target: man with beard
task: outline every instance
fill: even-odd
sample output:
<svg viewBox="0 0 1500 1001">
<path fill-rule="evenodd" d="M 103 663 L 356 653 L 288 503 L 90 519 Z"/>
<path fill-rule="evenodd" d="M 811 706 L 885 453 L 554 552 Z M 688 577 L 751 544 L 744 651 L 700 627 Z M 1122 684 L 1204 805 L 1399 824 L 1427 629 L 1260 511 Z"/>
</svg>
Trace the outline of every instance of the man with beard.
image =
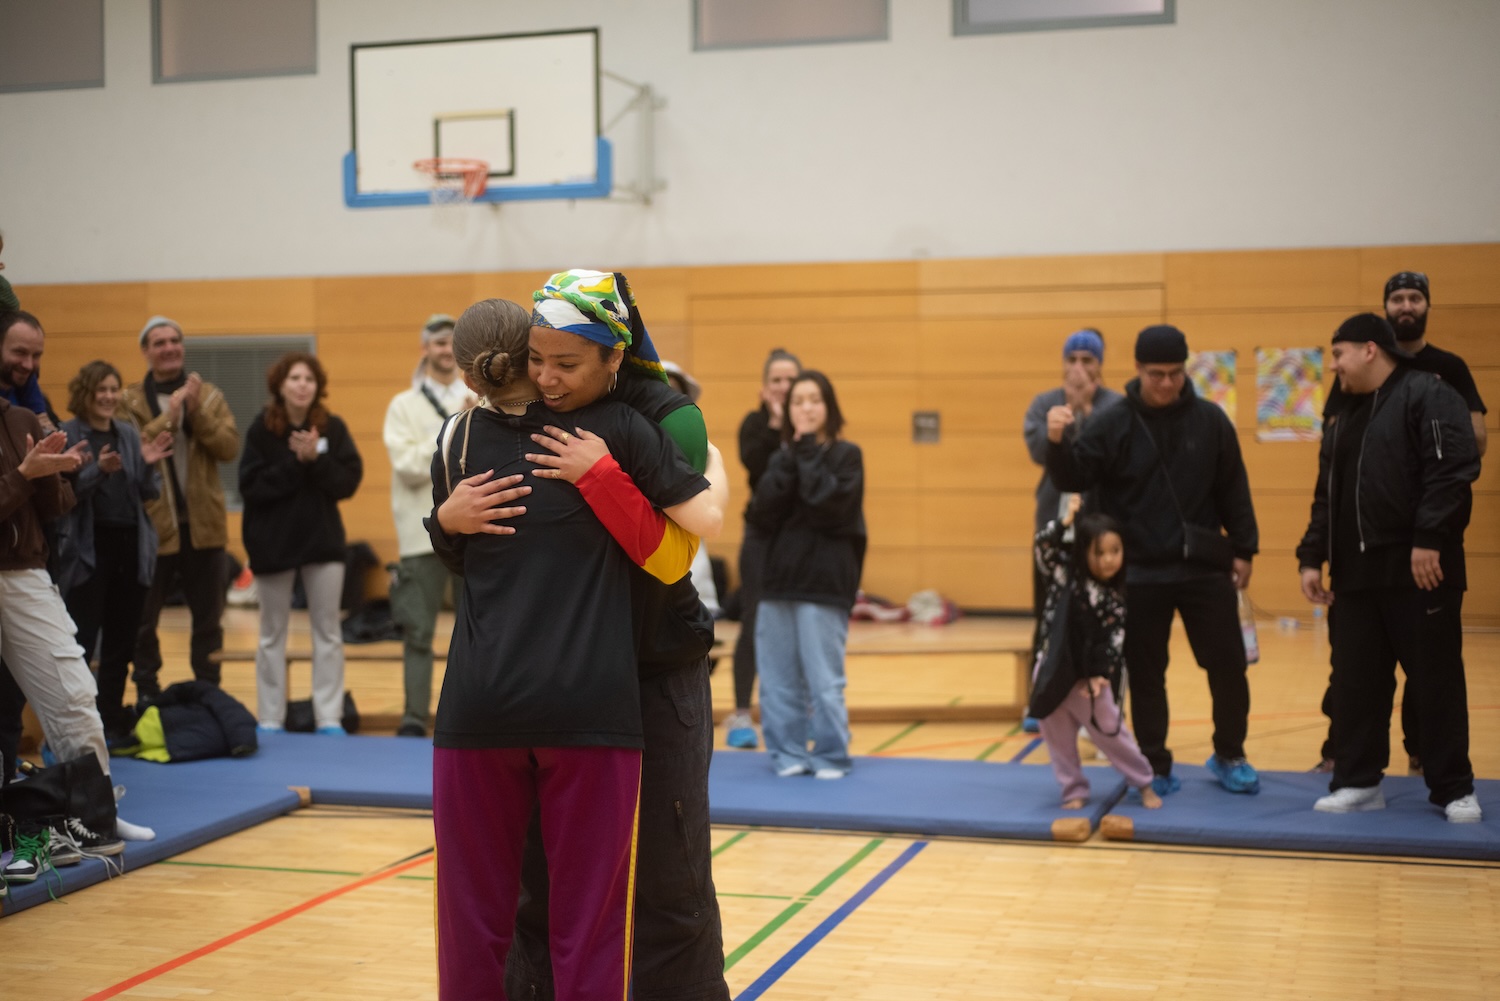
<svg viewBox="0 0 1500 1001">
<path fill-rule="evenodd" d="M 1403 271 L 1392 276 L 1385 285 L 1385 314 L 1394 331 L 1401 350 L 1410 357 L 1402 361 L 1411 369 L 1434 374 L 1454 388 L 1464 400 L 1468 409 L 1479 456 L 1486 452 L 1487 436 L 1484 418 L 1487 411 L 1467 364 L 1459 355 L 1438 348 L 1427 342 L 1425 335 L 1429 312 L 1430 298 L 1428 277 L 1421 272 Z M 1410 774 L 1422 774 L 1422 765 L 1419 750 L 1418 716 L 1413 692 L 1408 682 L 1402 697 L 1403 744 L 1408 754 Z M 1350 404 L 1348 395 L 1337 380 L 1330 391 L 1324 410 L 1324 434 L 1329 434 L 1343 409 Z M 1333 750 L 1335 736 L 1332 722 L 1315 771 L 1330 773 L 1334 771 Z M 1332 720 L 1333 687 L 1331 681 L 1323 699 L 1322 712 Z M 1337 613 L 1330 605 L 1328 612 L 1330 618 Z"/>
<path fill-rule="evenodd" d="M 173 434 L 173 453 L 160 463 L 163 485 L 159 498 L 145 503 L 158 535 L 158 559 L 154 579 L 143 609 L 133 676 L 139 697 L 147 702 L 161 694 L 159 674 L 163 662 L 157 631 L 159 616 L 167 598 L 179 582 L 191 613 L 190 661 L 195 678 L 219 685 L 221 667 L 209 657 L 223 645 L 222 617 L 228 581 L 226 503 L 218 466 L 238 455 L 240 442 L 234 417 L 220 389 L 185 368 L 184 333 L 175 320 L 153 315 L 142 328 L 137 341 L 149 369 L 143 381 L 127 386 L 121 402 L 145 440 L 153 440 L 164 431 Z"/>
<path fill-rule="evenodd" d="M 1212 700 L 1214 753 L 1206 765 L 1226 791 L 1247 794 L 1259 792 L 1258 774 L 1244 756 L 1250 704 L 1246 653 L 1238 617 L 1238 590 L 1247 587 L 1258 546 L 1258 530 L 1246 471 L 1235 427 L 1219 406 L 1197 396 L 1184 371 L 1189 352 L 1185 335 L 1173 325 L 1153 325 L 1141 331 L 1134 346 L 1138 377 L 1125 385 L 1125 400 L 1097 411 L 1075 439 L 1066 434 L 1077 417 L 1067 405 L 1052 407 L 1047 416 L 1046 471 L 1060 491 L 1094 491 L 1100 509 L 1123 525 L 1127 579 L 1125 648 L 1133 719 L 1139 743 L 1155 774 L 1152 786 L 1160 796 L 1179 788 L 1167 742 L 1169 711 L 1165 679 L 1173 618 L 1180 612 L 1194 655 L 1207 674 Z"/>
<path fill-rule="evenodd" d="M 473 405 L 477 401 L 458 374 L 453 351 L 454 318 L 445 314 L 433 314 L 420 331 L 423 356 L 410 388 L 393 397 L 386 412 L 383 437 L 392 466 L 391 503 L 398 539 L 399 563 L 395 566 L 390 591 L 392 618 L 402 628 L 405 705 L 397 736 L 425 737 L 432 699 L 433 643 L 437 616 L 452 576 L 434 553 L 423 518 L 432 512 L 431 463 L 444 419 Z"/>
</svg>

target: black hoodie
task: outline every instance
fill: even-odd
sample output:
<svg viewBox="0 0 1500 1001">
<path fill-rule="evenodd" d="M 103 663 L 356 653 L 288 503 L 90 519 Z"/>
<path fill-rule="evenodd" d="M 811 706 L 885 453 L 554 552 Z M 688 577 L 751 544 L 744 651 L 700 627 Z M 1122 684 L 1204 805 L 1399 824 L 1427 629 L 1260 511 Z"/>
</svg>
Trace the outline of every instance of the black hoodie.
<svg viewBox="0 0 1500 1001">
<path fill-rule="evenodd" d="M 1218 405 L 1199 398 L 1188 380 L 1179 398 L 1161 409 L 1150 407 L 1141 399 L 1139 378 L 1127 383 L 1125 400 L 1096 412 L 1076 440 L 1048 444 L 1046 467 L 1055 484 L 1064 491 L 1095 491 L 1101 511 L 1114 517 L 1122 526 L 1128 580 L 1132 583 L 1163 583 L 1210 575 L 1219 571 L 1183 560 L 1184 522 L 1227 533 L 1237 558 L 1249 560 L 1258 552 L 1258 528 L 1236 429 Z M 1171 484 L 1162 474 L 1163 463 Z"/>
</svg>

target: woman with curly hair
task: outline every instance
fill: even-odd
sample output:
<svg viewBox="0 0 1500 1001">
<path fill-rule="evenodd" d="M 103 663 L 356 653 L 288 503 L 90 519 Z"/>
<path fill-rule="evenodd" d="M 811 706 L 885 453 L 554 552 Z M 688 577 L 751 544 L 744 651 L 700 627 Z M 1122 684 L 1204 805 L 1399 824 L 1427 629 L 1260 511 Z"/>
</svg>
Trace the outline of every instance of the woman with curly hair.
<svg viewBox="0 0 1500 1001">
<path fill-rule="evenodd" d="M 295 576 L 300 572 L 307 598 L 313 642 L 312 701 L 317 733 L 343 736 L 344 657 L 339 613 L 345 573 L 345 533 L 337 504 L 355 493 L 362 477 L 362 460 L 344 422 L 324 407 L 328 379 L 316 356 L 291 351 L 269 367 L 267 382 L 271 397 L 246 434 L 238 482 L 244 505 L 242 535 L 250 566 L 255 575 L 261 608 L 260 635 L 256 658 L 258 718 L 263 731 L 284 729 L 287 704 L 286 637 Z"/>
</svg>

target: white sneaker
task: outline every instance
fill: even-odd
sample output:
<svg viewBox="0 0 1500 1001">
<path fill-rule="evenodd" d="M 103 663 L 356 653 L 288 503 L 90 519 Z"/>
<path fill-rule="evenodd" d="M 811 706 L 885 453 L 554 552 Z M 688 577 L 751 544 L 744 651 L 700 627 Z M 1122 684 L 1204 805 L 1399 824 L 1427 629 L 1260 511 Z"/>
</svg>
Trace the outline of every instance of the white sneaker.
<svg viewBox="0 0 1500 1001">
<path fill-rule="evenodd" d="M 798 763 L 786 766 L 781 768 L 776 771 L 777 777 L 793 777 L 807 774 L 811 771 L 806 765 Z"/>
<path fill-rule="evenodd" d="M 1347 813 L 1379 810 L 1384 809 L 1386 805 L 1381 787 L 1377 785 L 1373 787 L 1345 787 L 1318 799 L 1312 808 L 1317 811 L 1331 813 Z"/>
<path fill-rule="evenodd" d="M 826 780 L 834 780 L 841 779 L 847 776 L 848 772 L 843 769 L 831 767 L 818 768 L 814 774 L 815 779 Z"/>
<path fill-rule="evenodd" d="M 1482 811 L 1474 794 L 1469 794 L 1447 804 L 1444 808 L 1449 823 L 1479 823 L 1482 819 Z"/>
</svg>

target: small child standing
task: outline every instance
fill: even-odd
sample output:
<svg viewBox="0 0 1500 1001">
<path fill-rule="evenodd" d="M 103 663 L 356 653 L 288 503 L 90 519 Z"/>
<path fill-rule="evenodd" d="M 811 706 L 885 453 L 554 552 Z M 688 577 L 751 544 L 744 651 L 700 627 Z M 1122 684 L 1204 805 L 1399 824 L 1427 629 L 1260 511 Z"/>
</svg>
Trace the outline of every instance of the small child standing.
<svg viewBox="0 0 1500 1001">
<path fill-rule="evenodd" d="M 1080 809 L 1088 802 L 1089 784 L 1081 768 L 1077 737 L 1082 726 L 1099 750 L 1139 793 L 1144 806 L 1153 810 L 1163 803 L 1152 787 L 1153 770 L 1121 718 L 1121 711 L 1110 691 L 1124 684 L 1124 642 L 1125 610 L 1122 579 L 1123 546 L 1118 524 L 1107 515 L 1093 514 L 1078 518 L 1079 498 L 1075 495 L 1064 518 L 1050 523 L 1036 535 L 1036 561 L 1048 584 L 1034 674 L 1030 714 L 1040 720 L 1040 729 L 1060 786 L 1064 809 Z M 1066 546 L 1065 533 L 1077 522 L 1071 554 Z"/>
</svg>

